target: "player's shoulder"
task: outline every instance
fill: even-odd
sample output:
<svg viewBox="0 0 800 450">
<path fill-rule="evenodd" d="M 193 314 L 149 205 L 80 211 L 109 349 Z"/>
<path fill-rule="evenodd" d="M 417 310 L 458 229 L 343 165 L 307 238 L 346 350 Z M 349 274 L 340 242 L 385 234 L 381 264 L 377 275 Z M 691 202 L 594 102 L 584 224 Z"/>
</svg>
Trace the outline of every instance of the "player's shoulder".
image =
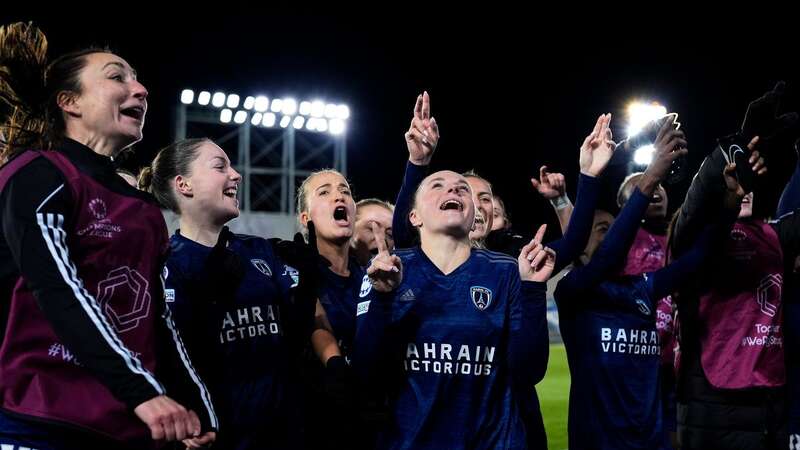
<svg viewBox="0 0 800 450">
<path fill-rule="evenodd" d="M 504 267 L 511 266 L 516 268 L 518 264 L 517 260 L 506 254 L 483 249 L 473 249 L 475 259 L 483 264 L 486 264 L 492 266 Z"/>
</svg>

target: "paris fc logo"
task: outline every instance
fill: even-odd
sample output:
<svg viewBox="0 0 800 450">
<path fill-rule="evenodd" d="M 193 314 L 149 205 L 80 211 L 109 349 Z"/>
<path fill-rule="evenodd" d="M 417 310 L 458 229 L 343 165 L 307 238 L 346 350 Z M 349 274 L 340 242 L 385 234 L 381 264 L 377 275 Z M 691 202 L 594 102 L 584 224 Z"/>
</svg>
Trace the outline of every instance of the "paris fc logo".
<svg viewBox="0 0 800 450">
<path fill-rule="evenodd" d="M 483 287 L 478 286 L 474 286 L 470 288 L 470 293 L 473 304 L 480 310 L 484 310 L 490 306 L 492 298 L 492 293 L 490 289 Z"/>
</svg>

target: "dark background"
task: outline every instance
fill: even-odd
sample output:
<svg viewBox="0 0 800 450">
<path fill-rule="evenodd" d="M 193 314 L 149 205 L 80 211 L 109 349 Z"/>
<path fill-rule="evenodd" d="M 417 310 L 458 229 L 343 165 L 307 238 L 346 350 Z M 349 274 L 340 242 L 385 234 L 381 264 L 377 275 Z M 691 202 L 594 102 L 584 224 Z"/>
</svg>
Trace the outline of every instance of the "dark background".
<svg viewBox="0 0 800 450">
<path fill-rule="evenodd" d="M 474 169 L 493 183 L 495 191 L 504 198 L 516 227 L 525 232 L 544 220 L 552 224 L 549 232 L 555 236 L 558 224 L 549 206 L 532 190 L 529 180 L 543 163 L 566 174 L 573 200 L 577 172 L 578 146 L 591 130 L 599 113 L 613 112 L 612 127 L 617 138 L 625 134 L 624 107 L 634 98 L 657 100 L 678 114 L 689 139 L 689 165 L 694 170 L 713 147 L 716 138 L 737 130 L 748 103 L 782 79 L 790 82 L 784 109 L 798 110 L 797 41 L 792 35 L 778 36 L 767 26 L 765 31 L 748 35 L 711 31 L 687 37 L 680 26 L 671 27 L 675 36 L 665 36 L 644 23 L 626 27 L 611 23 L 587 30 L 579 25 L 543 24 L 550 16 L 529 17 L 516 11 L 461 20 L 443 14 L 432 25 L 419 16 L 400 20 L 372 11 L 370 19 L 290 13 L 259 14 L 236 7 L 223 11 L 221 6 L 203 17 L 173 14 L 137 14 L 137 5 L 117 4 L 101 18 L 81 14 L 3 13 L 1 23 L 31 19 L 47 33 L 52 56 L 87 45 L 108 45 L 135 67 L 150 96 L 144 138 L 129 166 L 146 165 L 158 149 L 172 142 L 174 107 L 183 88 L 275 97 L 292 96 L 298 100 L 319 98 L 351 106 L 348 124 L 348 173 L 357 198 L 376 197 L 393 200 L 399 187 L 407 155 L 403 135 L 409 124 L 416 95 L 427 89 L 442 137 L 432 166 L 460 171 Z M 772 211 L 777 198 L 795 163 L 794 151 L 788 148 L 770 156 L 770 173 L 765 188 L 755 202 L 763 211 Z M 672 208 L 679 206 L 688 181 L 669 188 Z M 608 201 L 618 180 L 608 183 Z"/>
</svg>

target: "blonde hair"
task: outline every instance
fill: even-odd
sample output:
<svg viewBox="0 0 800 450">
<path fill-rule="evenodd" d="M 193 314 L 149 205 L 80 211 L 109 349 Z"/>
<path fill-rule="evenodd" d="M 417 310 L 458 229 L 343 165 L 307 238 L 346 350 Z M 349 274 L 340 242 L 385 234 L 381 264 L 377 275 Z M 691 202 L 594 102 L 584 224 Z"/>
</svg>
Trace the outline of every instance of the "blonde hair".
<svg viewBox="0 0 800 450">
<path fill-rule="evenodd" d="M 306 177 L 297 189 L 296 198 L 296 212 L 298 223 L 301 229 L 305 230 L 306 228 L 304 224 L 300 220 L 301 213 L 308 211 L 308 196 L 307 189 L 312 179 L 319 175 L 330 174 L 341 176 L 349 186 L 349 183 L 345 176 L 335 169 L 321 169 L 310 174 Z"/>
<path fill-rule="evenodd" d="M 364 207 L 373 206 L 379 206 L 387 209 L 390 213 L 394 213 L 394 205 L 389 202 L 375 198 L 370 198 L 361 200 L 356 203 L 356 216 L 358 216 L 360 209 Z"/>
<path fill-rule="evenodd" d="M 643 174 L 643 172 L 636 172 L 627 176 L 623 181 L 618 189 L 616 201 L 617 201 L 617 206 L 621 208 L 623 207 L 629 198 L 633 190 L 631 187 L 629 190 L 629 185 L 630 186 L 637 181 Z"/>
</svg>

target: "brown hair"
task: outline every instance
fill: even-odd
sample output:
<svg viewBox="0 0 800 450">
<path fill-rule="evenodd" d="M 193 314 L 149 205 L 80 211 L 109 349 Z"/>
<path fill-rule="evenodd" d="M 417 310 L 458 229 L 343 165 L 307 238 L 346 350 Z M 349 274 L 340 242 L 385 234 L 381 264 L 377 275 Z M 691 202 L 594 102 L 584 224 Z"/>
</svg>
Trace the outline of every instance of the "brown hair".
<svg viewBox="0 0 800 450">
<path fill-rule="evenodd" d="M 198 157 L 198 148 L 203 144 L 211 141 L 206 138 L 192 138 L 175 142 L 159 151 L 150 166 L 144 168 L 140 173 L 138 179 L 138 187 L 153 194 L 160 204 L 174 212 L 180 214 L 178 203 L 172 185 L 172 180 L 179 175 L 186 176 L 190 175 L 190 165 Z"/>
<path fill-rule="evenodd" d="M 47 58 L 48 41 L 43 32 L 31 23 L 19 23 L 0 27 L 0 101 L 11 111 L 1 117 L 0 129 L 4 142 L 0 143 L 0 164 L 17 152 L 28 148 L 51 149 L 63 141 L 65 130 L 64 115 L 57 102 L 58 95 L 64 91 L 78 96 L 82 91 L 80 75 L 87 63 L 86 56 L 95 53 L 111 53 L 107 48 L 91 47 L 65 54 L 48 63 Z"/>
</svg>

